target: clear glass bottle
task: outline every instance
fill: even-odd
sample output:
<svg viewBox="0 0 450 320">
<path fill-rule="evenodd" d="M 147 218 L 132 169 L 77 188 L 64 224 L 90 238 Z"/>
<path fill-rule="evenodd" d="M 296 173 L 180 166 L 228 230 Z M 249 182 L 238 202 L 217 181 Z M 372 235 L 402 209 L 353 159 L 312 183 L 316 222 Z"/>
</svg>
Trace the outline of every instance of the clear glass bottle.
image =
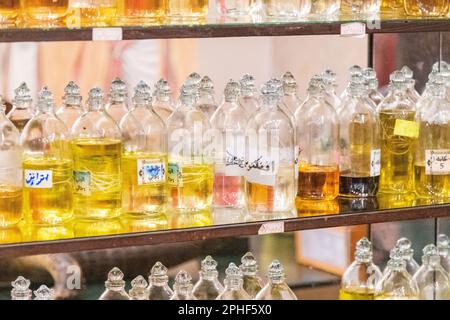
<svg viewBox="0 0 450 320">
<path fill-rule="evenodd" d="M 14 27 L 16 24 L 20 11 L 20 0 L 8 0 L 4 1 L 0 1 L 0 28 Z"/>
<path fill-rule="evenodd" d="M 349 0 L 341 0 L 340 9 L 341 14 L 354 16 L 359 17 L 370 16 L 378 14 L 380 9 L 381 4 L 381 0 L 365 0 L 361 1 Z"/>
<path fill-rule="evenodd" d="M 105 27 L 111 25 L 115 20 L 117 12 L 118 2 L 117 0 L 69 0 L 69 6 L 70 16 L 68 20 L 69 27 Z"/>
<path fill-rule="evenodd" d="M 71 130 L 72 139 L 71 143 L 74 162 L 74 208 L 77 219 L 103 219 L 114 218 L 120 215 L 122 206 L 121 185 L 121 168 L 122 140 L 120 129 L 113 119 L 104 110 L 103 93 L 100 88 L 94 88 L 89 91 L 88 106 L 88 111 L 76 120 Z"/>
<path fill-rule="evenodd" d="M 339 109 L 338 117 L 339 123 L 339 147 L 340 151 L 339 166 L 340 175 L 339 180 L 339 192 L 340 196 L 361 197 L 376 196 L 378 189 L 380 170 L 380 145 L 379 140 L 377 114 L 373 107 L 364 98 L 364 87 L 362 83 L 352 82 L 348 89 L 347 97 L 343 102 Z"/>
<path fill-rule="evenodd" d="M 164 79 L 160 79 L 155 85 L 155 90 L 154 90 L 152 106 L 154 111 L 160 116 L 165 123 L 167 123 L 167 120 L 172 113 L 174 108 L 173 107 L 173 102 L 171 96 L 172 92 L 168 82 Z"/>
<path fill-rule="evenodd" d="M 375 108 L 377 107 L 380 102 L 384 99 L 384 96 L 382 95 L 378 89 L 378 81 L 376 73 L 374 69 L 372 68 L 365 68 L 362 73 L 363 78 L 365 83 L 368 97 L 374 104 Z"/>
<path fill-rule="evenodd" d="M 199 279 L 194 286 L 193 291 L 193 295 L 199 300 L 215 300 L 224 289 L 218 279 L 217 263 L 211 256 L 207 256 L 201 263 L 201 269 L 199 273 Z"/>
<path fill-rule="evenodd" d="M 413 103 L 417 103 L 417 102 L 420 98 L 420 94 L 416 91 L 415 86 L 415 81 L 413 78 L 413 72 L 408 66 L 404 66 L 403 68 L 402 66 L 401 72 L 404 74 L 405 80 L 407 87 L 407 96 Z"/>
<path fill-rule="evenodd" d="M 99 300 L 131 300 L 130 296 L 129 296 L 125 290 L 125 282 L 123 279 L 124 275 L 120 269 L 115 266 L 108 274 L 108 278 L 105 284 L 106 289 L 99 298 Z"/>
<path fill-rule="evenodd" d="M 287 71 L 282 77 L 283 85 L 283 91 L 284 93 L 282 101 L 285 104 L 292 115 L 294 114 L 301 104 L 301 101 L 297 94 L 298 90 L 298 86 L 296 81 L 294 77 L 291 72 Z"/>
<path fill-rule="evenodd" d="M 129 109 L 127 103 L 127 88 L 125 82 L 119 78 L 115 78 L 111 83 L 109 95 L 109 100 L 105 107 L 106 111 L 111 118 L 118 124 L 119 124 L 123 117 L 128 113 Z"/>
<path fill-rule="evenodd" d="M 5 108 L 1 95 L 0 98 L 0 229 L 12 227 L 16 225 L 21 221 L 23 216 L 22 211 L 23 192 L 22 191 L 22 150 L 20 142 L 20 134 L 18 130 L 10 120 L 5 116 Z"/>
<path fill-rule="evenodd" d="M 217 147 L 215 154 L 214 197 L 213 202 L 215 207 L 230 208 L 240 209 L 244 207 L 245 201 L 245 132 L 248 121 L 247 113 L 239 103 L 240 86 L 238 82 L 231 80 L 227 83 L 224 92 L 224 100 L 217 110 L 211 118 L 211 125 L 221 133 L 221 143 Z"/>
<path fill-rule="evenodd" d="M 419 268 L 419 264 L 415 261 L 414 256 L 414 250 L 413 250 L 411 241 L 407 238 L 404 237 L 397 240 L 396 247 L 398 247 L 399 251 L 406 263 L 406 269 L 412 277 L 415 274 Z"/>
<path fill-rule="evenodd" d="M 255 80 L 253 76 L 249 74 L 245 74 L 240 81 L 240 88 L 241 93 L 239 97 L 239 101 L 240 103 L 249 115 L 256 113 L 259 108 L 259 103 L 257 97 L 257 92 L 255 84 Z"/>
<path fill-rule="evenodd" d="M 450 279 L 448 274 L 442 266 L 440 262 L 440 257 L 438 253 L 438 250 L 434 244 L 429 244 L 423 248 L 422 265 L 413 276 L 413 279 L 417 282 L 419 290 L 419 299 L 424 300 L 450 300 Z"/>
<path fill-rule="evenodd" d="M 73 212 L 73 196 L 72 192 L 73 178 L 73 166 L 72 157 L 69 146 L 69 135 L 68 130 L 64 124 L 54 113 L 54 102 L 52 93 L 45 86 L 39 93 L 37 105 L 38 112 L 26 125 L 21 136 L 21 144 L 23 148 L 23 208 L 24 216 L 27 222 L 37 225 L 61 224 L 72 218 Z"/>
<path fill-rule="evenodd" d="M 329 69 L 327 69 L 321 75 L 324 86 L 325 94 L 324 92 L 324 97 L 327 102 L 337 110 L 338 110 L 338 108 L 341 104 L 341 98 L 337 95 L 336 90 L 337 85 L 336 83 L 336 79 L 337 77 L 335 72 Z"/>
<path fill-rule="evenodd" d="M 137 1 L 133 0 L 124 0 L 122 1 L 118 1 L 117 16 L 116 22 L 121 25 L 130 26 L 141 26 L 156 25 L 161 24 L 164 20 L 166 8 L 168 0 L 141 0 Z"/>
<path fill-rule="evenodd" d="M 437 248 L 441 259 L 441 263 L 442 267 L 446 270 L 446 272 L 450 274 L 450 240 L 447 235 L 443 234 L 439 234 L 437 237 Z"/>
<path fill-rule="evenodd" d="M 148 297 L 149 300 L 169 300 L 173 296 L 173 292 L 169 286 L 168 283 L 167 269 L 162 263 L 158 261 L 151 269 L 151 273 L 149 277 L 149 285 L 147 289 Z"/>
<path fill-rule="evenodd" d="M 82 100 L 82 97 L 80 93 L 80 89 L 78 85 L 74 82 L 70 81 L 64 89 L 64 95 L 62 99 L 64 104 L 57 110 L 56 115 L 65 123 L 66 127 L 70 130 L 73 124 L 83 113 L 83 109 L 81 104 Z"/>
<path fill-rule="evenodd" d="M 174 293 L 170 300 L 197 300 L 193 293 L 192 277 L 186 271 L 182 270 L 181 269 L 176 276 L 175 281 L 173 288 Z"/>
<path fill-rule="evenodd" d="M 168 0 L 167 12 L 166 12 L 169 22 L 174 24 L 181 23 L 203 23 L 205 20 L 208 13 L 208 0 Z"/>
<path fill-rule="evenodd" d="M 413 189 L 413 181 L 414 173 L 413 162 L 416 144 L 419 133 L 419 125 L 415 120 L 416 110 L 415 106 L 407 96 L 407 87 L 403 72 L 396 71 L 389 76 L 391 80 L 389 92 L 377 108 L 379 120 L 381 143 L 381 167 L 379 191 L 385 193 L 410 193 Z"/>
<path fill-rule="evenodd" d="M 122 173 L 122 208 L 124 213 L 135 218 L 165 218 L 165 206 L 167 197 L 166 182 L 167 160 L 167 143 L 166 128 L 164 123 L 151 107 L 152 99 L 149 86 L 142 81 L 135 88 L 133 99 L 133 107 L 122 119 L 119 126 L 123 136 Z"/>
<path fill-rule="evenodd" d="M 405 11 L 408 16 L 421 17 L 419 18 L 430 17 L 440 17 L 445 16 L 448 12 L 448 1 L 444 0 L 405 0 L 404 5 Z"/>
<path fill-rule="evenodd" d="M 199 88 L 199 99 L 197 103 L 198 107 L 205 115 L 209 120 L 218 108 L 214 95 L 215 95 L 214 89 L 214 85 L 212 81 L 208 76 L 204 76 L 201 80 Z"/>
<path fill-rule="evenodd" d="M 263 0 L 263 6 L 265 13 L 266 17 L 270 20 L 276 20 L 274 21 L 283 20 L 294 20 L 299 18 L 305 16 L 310 13 L 311 9 L 312 1 L 310 0 Z"/>
<path fill-rule="evenodd" d="M 35 296 L 34 300 L 54 300 L 54 290 L 50 288 L 49 288 L 45 285 L 41 285 L 37 290 L 33 291 L 33 292 Z"/>
<path fill-rule="evenodd" d="M 262 279 L 258 276 L 258 264 L 255 258 L 251 252 L 247 252 L 241 259 L 241 263 L 240 268 L 242 272 L 243 278 L 243 288 L 250 296 L 253 300 L 263 287 Z"/>
<path fill-rule="evenodd" d="M 312 1 L 311 12 L 312 16 L 317 16 L 323 19 L 330 19 L 339 12 L 340 6 L 341 4 L 341 0 L 314 0 L 316 1 Z"/>
<path fill-rule="evenodd" d="M 374 263 L 372 257 L 373 257 L 372 244 L 368 239 L 364 237 L 357 242 L 355 252 L 355 259 L 349 267 L 347 268 L 342 277 L 339 298 L 341 300 L 373 300 L 374 298 L 375 287 L 377 282 L 381 279 L 382 275 L 381 271 Z"/>
<path fill-rule="evenodd" d="M 13 287 L 11 291 L 11 299 L 14 300 L 31 300 L 32 298 L 32 291 L 29 287 L 30 285 L 30 281 L 21 276 L 19 276 L 16 280 L 11 282 L 12 287 Z"/>
<path fill-rule="evenodd" d="M 279 89 L 273 82 L 269 81 L 261 88 L 261 105 L 257 113 L 251 117 L 248 123 L 246 133 L 246 157 L 248 164 L 246 168 L 246 202 L 250 214 L 259 218 L 271 218 L 281 216 L 290 216 L 295 210 L 294 200 L 295 196 L 295 145 L 294 128 L 291 118 L 282 110 Z"/>
<path fill-rule="evenodd" d="M 15 96 L 12 102 L 13 104 L 12 108 L 7 115 L 11 121 L 21 133 L 28 122 L 33 116 L 31 92 L 25 82 L 22 82 L 19 87 L 15 89 Z"/>
<path fill-rule="evenodd" d="M 215 300 L 250 300 L 251 298 L 248 293 L 244 290 L 243 285 L 242 272 L 234 263 L 230 263 L 228 267 L 225 272 L 226 273 L 226 277 L 224 281 L 225 286 L 222 292 Z"/>
<path fill-rule="evenodd" d="M 68 6 L 69 0 L 21 0 L 21 11 L 22 19 L 24 26 L 29 27 L 47 28 L 56 27 L 63 27 L 66 25 L 64 20 L 68 12 Z"/>
<path fill-rule="evenodd" d="M 268 272 L 268 282 L 256 296 L 254 300 L 299 300 L 295 294 L 289 287 L 286 282 L 286 279 L 284 269 L 281 263 L 277 260 L 273 260 L 269 267 Z"/>
<path fill-rule="evenodd" d="M 141 275 L 139 275 L 131 281 L 131 286 L 132 286 L 128 293 L 132 301 L 133 300 L 148 300 L 148 293 L 147 288 L 148 284 L 144 277 Z"/>
<path fill-rule="evenodd" d="M 339 190 L 339 161 L 338 157 L 339 149 L 338 143 L 339 139 L 338 117 L 335 108 L 328 103 L 324 97 L 325 92 L 322 78 L 319 76 L 314 76 L 309 83 L 308 92 L 308 98 L 297 111 L 295 115 L 296 120 L 298 151 L 299 149 L 298 174 L 298 181 L 297 198 L 307 200 L 333 200 L 338 196 Z M 323 116 L 317 117 L 318 113 Z"/>
</svg>

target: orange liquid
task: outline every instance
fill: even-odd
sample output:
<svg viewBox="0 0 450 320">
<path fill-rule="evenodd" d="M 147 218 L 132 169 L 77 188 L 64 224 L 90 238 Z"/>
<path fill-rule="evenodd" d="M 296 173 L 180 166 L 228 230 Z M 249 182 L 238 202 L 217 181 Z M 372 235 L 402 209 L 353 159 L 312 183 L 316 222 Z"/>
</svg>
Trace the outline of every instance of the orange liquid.
<svg viewBox="0 0 450 320">
<path fill-rule="evenodd" d="M 299 164 L 298 181 L 298 187 L 297 196 L 302 199 L 320 199 L 331 200 L 337 198 L 339 191 L 339 170 L 337 166 L 326 166 L 303 164 Z"/>
</svg>

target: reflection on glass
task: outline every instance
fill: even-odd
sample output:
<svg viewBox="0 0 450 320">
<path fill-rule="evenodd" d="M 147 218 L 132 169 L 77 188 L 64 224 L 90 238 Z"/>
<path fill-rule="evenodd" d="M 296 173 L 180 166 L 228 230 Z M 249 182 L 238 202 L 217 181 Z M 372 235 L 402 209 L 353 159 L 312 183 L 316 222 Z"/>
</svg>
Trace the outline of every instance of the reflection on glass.
<svg viewBox="0 0 450 320">
<path fill-rule="evenodd" d="M 123 228 L 122 232 L 126 233 L 141 232 L 151 231 L 164 230 L 169 228 L 169 223 L 168 219 L 166 215 L 162 213 L 158 213 L 153 216 L 147 216 L 143 218 L 134 218 L 122 217 L 121 221 Z"/>
<path fill-rule="evenodd" d="M 171 23 L 175 23 L 190 22 L 190 23 L 201 22 L 205 20 L 208 10 L 208 0 L 169 0 L 168 3 L 167 12 L 168 18 Z"/>
<path fill-rule="evenodd" d="M 407 207 L 413 206 L 415 198 L 413 194 L 378 194 L 377 198 L 378 198 L 379 209 L 389 209 Z"/>
<path fill-rule="evenodd" d="M 202 211 L 197 211 L 196 213 L 188 212 L 180 212 L 173 214 L 171 221 L 171 228 L 185 228 L 202 227 L 212 225 L 212 210 L 204 210 Z"/>
<path fill-rule="evenodd" d="M 22 233 L 19 227 L 14 227 L 12 228 L 4 229 L 0 229 L 0 244 L 11 243 L 19 242 L 23 241 Z"/>
<path fill-rule="evenodd" d="M 24 225 L 22 229 L 22 233 L 24 241 L 42 241 L 63 239 L 72 238 L 75 236 L 72 225 L 69 223 L 65 225 L 45 226 L 38 226 Z"/>
<path fill-rule="evenodd" d="M 410 16 L 421 17 L 436 17 L 443 16 L 447 13 L 448 9 L 448 0 L 405 0 L 404 3 L 406 14 Z"/>
<path fill-rule="evenodd" d="M 297 198 L 296 203 L 297 213 L 298 217 L 315 216 L 325 215 L 330 214 L 339 214 L 339 202 L 336 200 L 304 200 Z"/>
<path fill-rule="evenodd" d="M 338 198 L 339 202 L 340 212 L 353 212 L 364 211 L 377 210 L 378 208 L 378 201 L 376 197 L 369 197 L 365 198 Z"/>
<path fill-rule="evenodd" d="M 70 13 L 71 17 L 70 21 L 74 21 L 77 25 L 71 25 L 71 27 L 102 27 L 110 25 L 112 21 L 116 14 L 117 8 L 117 4 L 116 0 L 71 0 L 69 4 Z"/>
<path fill-rule="evenodd" d="M 123 232 L 123 227 L 121 223 L 120 219 L 112 219 L 110 220 L 89 220 L 77 221 L 74 225 L 74 231 L 75 237 L 99 236 L 102 235 L 118 234 Z"/>
<path fill-rule="evenodd" d="M 59 27 L 64 25 L 64 17 L 66 16 L 68 7 L 68 0 L 22 0 L 22 13 L 26 22 L 26 27 Z"/>
</svg>

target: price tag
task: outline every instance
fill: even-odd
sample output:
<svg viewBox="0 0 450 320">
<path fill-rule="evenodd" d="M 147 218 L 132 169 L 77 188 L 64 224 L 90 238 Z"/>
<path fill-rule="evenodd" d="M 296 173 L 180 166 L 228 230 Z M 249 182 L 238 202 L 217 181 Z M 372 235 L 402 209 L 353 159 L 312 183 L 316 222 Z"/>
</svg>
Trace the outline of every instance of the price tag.
<svg viewBox="0 0 450 320">
<path fill-rule="evenodd" d="M 398 119 L 396 119 L 394 130 L 394 135 L 403 136 L 411 138 L 418 138 L 419 134 L 419 123 L 413 121 Z"/>
<path fill-rule="evenodd" d="M 425 175 L 443 175 L 450 174 L 450 149 L 436 149 L 434 150 L 425 150 Z"/>
<path fill-rule="evenodd" d="M 119 41 L 123 39 L 123 33 L 122 28 L 118 27 L 113 27 L 115 28 L 93 28 L 92 31 L 92 40 L 95 41 Z"/>
<path fill-rule="evenodd" d="M 137 179 L 138 185 L 143 185 L 161 182 L 165 181 L 165 164 L 161 162 L 153 162 L 152 160 L 144 159 L 137 159 Z"/>
<path fill-rule="evenodd" d="M 283 233 L 284 231 L 284 222 L 282 221 L 275 221 L 273 222 L 267 222 L 262 224 L 258 232 L 258 235 L 272 234 L 279 233 Z"/>
<path fill-rule="evenodd" d="M 182 187 L 183 185 L 182 172 L 182 168 L 176 163 L 168 163 L 168 170 L 167 181 L 169 185 Z"/>
<path fill-rule="evenodd" d="M 35 170 L 25 169 L 25 186 L 28 188 L 52 188 L 52 170 Z"/>
<path fill-rule="evenodd" d="M 341 36 L 347 36 L 364 37 L 366 33 L 366 27 L 365 23 L 357 22 L 350 22 L 352 23 L 347 23 L 341 24 L 341 28 L 340 33 Z"/>
<path fill-rule="evenodd" d="M 75 192 L 82 195 L 86 196 L 90 196 L 91 194 L 91 176 L 90 172 L 80 171 L 74 171 L 74 178 Z"/>
<path fill-rule="evenodd" d="M 380 149 L 373 149 L 375 150 L 371 150 L 370 175 L 372 177 L 379 176 L 380 174 L 380 170 L 381 164 L 380 160 L 381 156 L 381 152 Z"/>
</svg>

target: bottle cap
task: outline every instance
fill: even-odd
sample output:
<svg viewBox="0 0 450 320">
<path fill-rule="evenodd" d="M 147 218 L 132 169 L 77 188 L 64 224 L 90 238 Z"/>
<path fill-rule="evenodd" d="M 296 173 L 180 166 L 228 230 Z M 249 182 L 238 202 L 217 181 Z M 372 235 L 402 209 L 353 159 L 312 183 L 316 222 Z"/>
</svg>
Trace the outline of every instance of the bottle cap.
<svg viewBox="0 0 450 320">
<path fill-rule="evenodd" d="M 29 288 L 30 284 L 30 280 L 27 279 L 21 276 L 19 276 L 15 281 L 11 282 L 11 284 L 13 288 L 11 292 L 12 299 L 13 298 L 26 299 L 30 299 L 31 297 L 32 292 Z"/>
<path fill-rule="evenodd" d="M 162 282 L 167 282 L 168 280 L 167 272 L 168 270 L 160 261 L 156 262 L 154 266 L 152 267 L 150 277 L 150 283 L 154 283 L 155 281 Z"/>
<path fill-rule="evenodd" d="M 134 288 L 139 289 L 137 288 L 143 289 L 147 287 L 148 285 L 148 284 L 145 278 L 141 275 L 139 275 L 131 281 L 131 285 L 133 289 Z"/>
<path fill-rule="evenodd" d="M 42 111 L 48 111 L 53 110 L 54 104 L 54 100 L 52 92 L 49 90 L 47 86 L 44 86 L 39 93 L 38 98 L 37 105 L 39 110 Z"/>
<path fill-rule="evenodd" d="M 280 282 L 284 281 L 285 277 L 284 269 L 282 264 L 277 260 L 273 260 L 269 267 L 268 272 L 268 278 L 273 282 Z"/>
<path fill-rule="evenodd" d="M 13 91 L 15 92 L 15 96 L 13 99 L 13 104 L 31 103 L 32 101 L 31 92 L 26 83 L 24 82 L 23 82 Z"/>
<path fill-rule="evenodd" d="M 282 83 L 283 81 L 284 90 L 288 89 L 297 89 L 298 86 L 296 81 L 292 73 L 288 71 L 281 77 Z"/>
<path fill-rule="evenodd" d="M 183 270 L 180 270 L 176 276 L 175 278 L 175 282 L 178 286 L 182 287 L 183 286 L 188 286 L 191 284 L 192 278 L 190 275 L 190 274 Z"/>
<path fill-rule="evenodd" d="M 246 74 L 241 78 L 240 82 L 241 90 L 244 95 L 247 94 L 252 94 L 256 92 L 256 88 L 255 81 L 254 77 L 250 74 Z"/>
<path fill-rule="evenodd" d="M 112 101 L 116 101 L 121 102 L 125 100 L 127 96 L 127 89 L 126 85 L 124 81 L 117 77 L 111 82 L 111 83 L 109 96 Z"/>
<path fill-rule="evenodd" d="M 122 287 L 122 289 L 125 285 L 125 281 L 123 279 L 124 275 L 120 269 L 116 267 L 113 268 L 113 269 L 109 271 L 108 276 L 108 278 L 105 284 L 107 288 L 118 287 Z"/>
<path fill-rule="evenodd" d="M 258 264 L 256 259 L 252 253 L 251 252 L 247 252 L 241 259 L 241 263 L 240 267 L 243 274 L 246 275 L 256 275 L 256 274 L 258 270 Z"/>
<path fill-rule="evenodd" d="M 201 79 L 200 84 L 200 92 L 204 94 L 214 94 L 214 86 L 213 81 L 207 76 L 205 76 Z"/>
<path fill-rule="evenodd" d="M 38 289 L 34 291 L 35 296 L 35 300 L 53 300 L 54 298 L 54 290 L 49 288 L 45 285 L 41 285 Z"/>
<path fill-rule="evenodd" d="M 151 104 L 152 99 L 151 92 L 151 88 L 142 80 L 138 82 L 138 83 L 134 89 L 134 91 L 133 100 L 134 104 Z"/>
<path fill-rule="evenodd" d="M 224 96 L 226 101 L 236 101 L 240 94 L 240 87 L 239 83 L 231 79 L 230 79 L 226 85 L 225 89 L 224 90 Z"/>
<path fill-rule="evenodd" d="M 363 237 L 357 242 L 355 250 L 355 256 L 356 260 L 360 261 L 364 261 L 371 260 L 372 258 L 372 245 L 370 241 L 365 237 Z"/>
<path fill-rule="evenodd" d="M 80 93 L 80 89 L 78 85 L 73 81 L 71 81 L 65 86 L 64 91 L 63 102 L 66 104 L 74 105 L 78 105 L 82 102 L 82 97 Z"/>
</svg>

